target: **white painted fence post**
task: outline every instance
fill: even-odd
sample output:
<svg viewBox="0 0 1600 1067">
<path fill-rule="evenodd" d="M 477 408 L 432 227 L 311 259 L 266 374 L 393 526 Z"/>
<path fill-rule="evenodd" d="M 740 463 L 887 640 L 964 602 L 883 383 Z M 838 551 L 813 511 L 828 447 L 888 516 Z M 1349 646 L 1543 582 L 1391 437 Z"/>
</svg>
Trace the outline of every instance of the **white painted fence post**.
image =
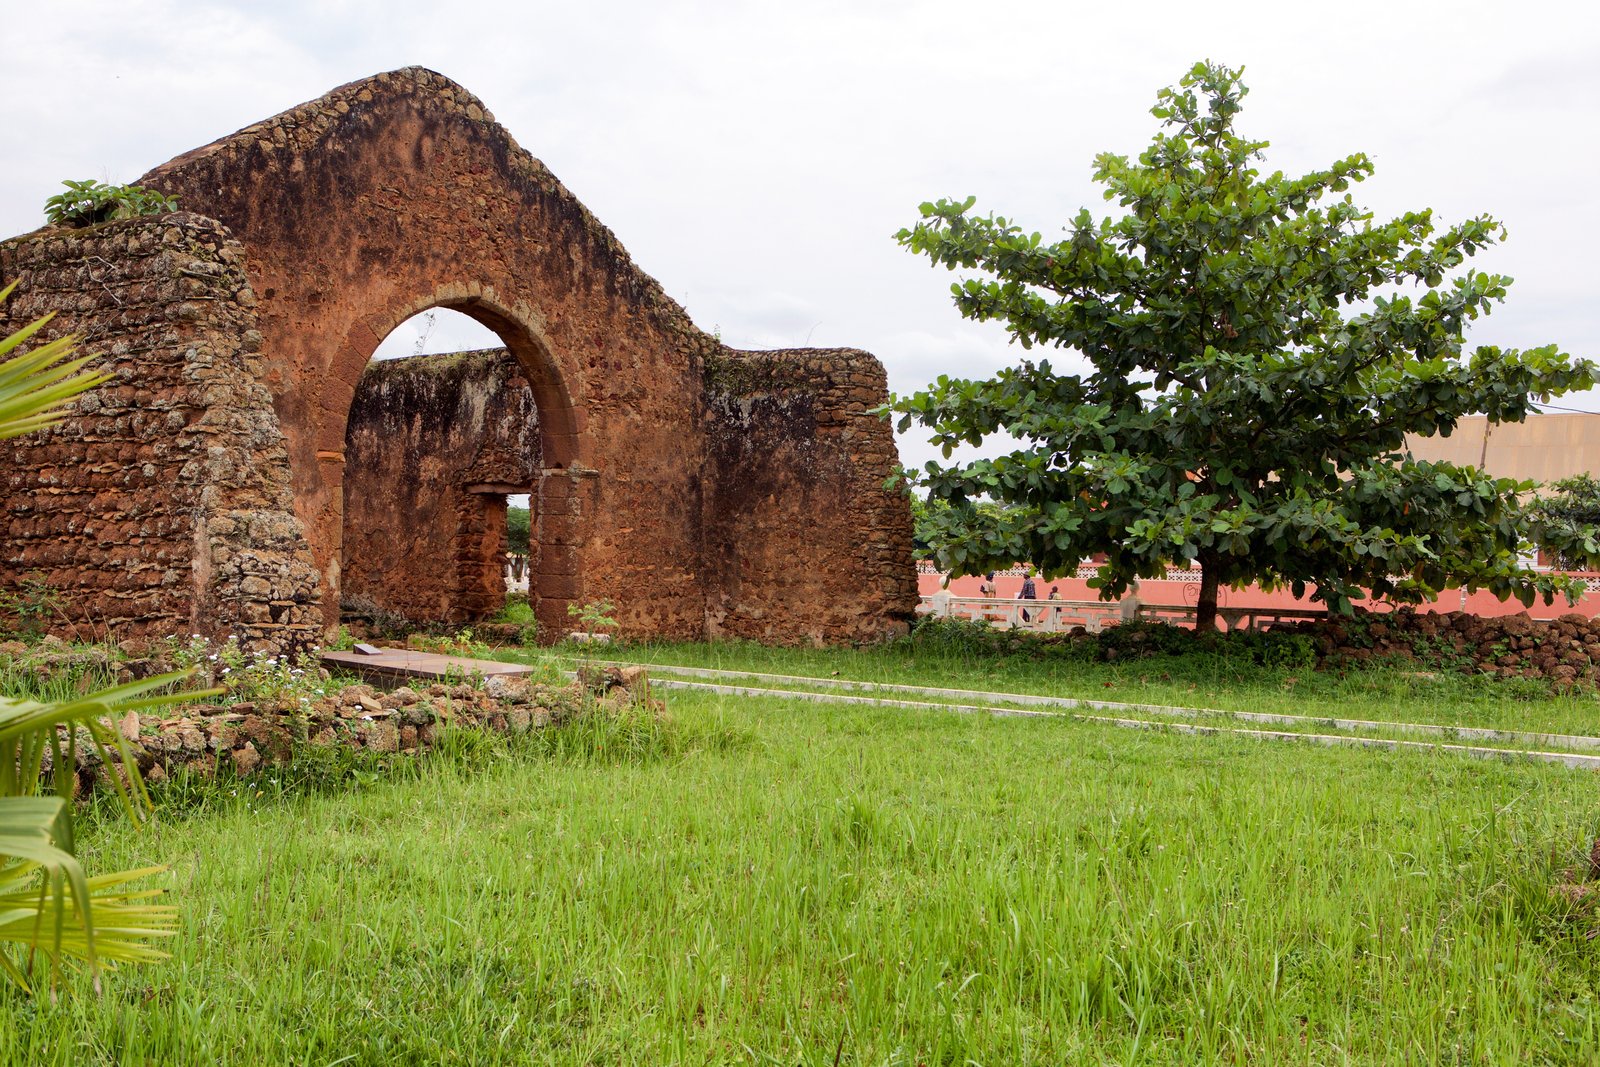
<svg viewBox="0 0 1600 1067">
<path fill-rule="evenodd" d="M 1118 603 L 1122 622 L 1132 622 L 1138 619 L 1142 602 L 1138 594 L 1139 585 L 1136 579 L 1130 583 L 1129 593 Z"/>
</svg>

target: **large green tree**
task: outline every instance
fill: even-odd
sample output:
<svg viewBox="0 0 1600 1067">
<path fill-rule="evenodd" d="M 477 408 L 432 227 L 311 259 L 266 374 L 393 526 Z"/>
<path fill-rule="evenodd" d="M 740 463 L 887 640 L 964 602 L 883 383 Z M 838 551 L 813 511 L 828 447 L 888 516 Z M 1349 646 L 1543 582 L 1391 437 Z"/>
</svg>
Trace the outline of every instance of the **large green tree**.
<svg viewBox="0 0 1600 1067">
<path fill-rule="evenodd" d="M 1539 500 L 1535 506 L 1541 532 L 1540 544 L 1553 550 L 1556 564 L 1573 569 L 1592 567 L 1600 553 L 1600 480 L 1590 474 L 1579 474 L 1558 480 L 1543 487 Z"/>
<path fill-rule="evenodd" d="M 1374 172 L 1368 157 L 1356 154 L 1298 178 L 1257 171 L 1266 142 L 1246 139 L 1234 130 L 1245 88 L 1237 70 L 1203 62 L 1157 98 L 1158 133 L 1136 162 L 1108 152 L 1097 157 L 1093 174 L 1123 211 L 1098 221 L 1084 208 L 1052 244 L 1000 217 L 972 215 L 973 199 L 922 204 L 920 223 L 896 235 L 902 245 L 968 277 L 952 286 L 957 307 L 968 319 L 1001 321 L 1020 345 L 1072 349 L 1088 366 L 1078 374 L 1028 359 L 988 380 L 939 379 L 928 390 L 893 399 L 902 430 L 921 423 L 948 460 L 957 445 L 985 445 L 995 458 L 929 465 L 914 479 L 953 508 L 939 562 L 959 574 L 1029 559 L 1049 576 L 1069 572 L 1091 553 L 1107 553 L 1096 582 L 1107 599 L 1176 562 L 1197 561 L 1202 571 L 1198 624 L 1213 627 L 1219 587 L 1252 583 L 1306 590 L 1341 610 L 1366 592 L 1398 601 L 1424 601 L 1450 582 L 1531 601 L 1572 590 L 1565 578 L 1530 571 L 1517 557 L 1525 537 L 1539 537 L 1538 518 L 1521 497 L 1531 486 L 1452 464 L 1413 461 L 1403 449 L 1406 433 L 1448 434 L 1462 415 L 1485 412 L 1494 422 L 1520 421 L 1536 400 L 1593 383 L 1596 367 L 1549 346 L 1522 350 L 1464 346 L 1464 328 L 1504 298 L 1510 278 L 1461 268 L 1468 257 L 1505 237 L 1502 225 L 1484 215 L 1441 229 L 1427 210 L 1378 223 L 1345 190 Z M 1006 504 L 1000 523 L 980 517 L 974 503 L 985 498 Z"/>
<path fill-rule="evenodd" d="M 913 523 L 913 555 L 920 560 L 934 560 L 939 558 L 940 550 L 952 535 L 958 538 L 964 535 L 966 527 L 974 521 L 997 523 L 1003 522 L 1003 506 L 992 502 L 980 502 L 973 508 L 958 515 L 947 500 L 912 493 L 910 504 Z"/>
</svg>

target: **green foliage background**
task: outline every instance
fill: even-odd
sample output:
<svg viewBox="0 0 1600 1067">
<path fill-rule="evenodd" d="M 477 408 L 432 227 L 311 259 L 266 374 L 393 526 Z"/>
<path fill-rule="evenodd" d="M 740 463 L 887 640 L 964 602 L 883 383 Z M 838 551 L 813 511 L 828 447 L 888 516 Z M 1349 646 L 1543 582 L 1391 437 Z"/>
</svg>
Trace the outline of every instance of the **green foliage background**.
<svg viewBox="0 0 1600 1067">
<path fill-rule="evenodd" d="M 531 512 L 529 508 L 514 506 L 508 506 L 507 511 L 507 552 L 524 555 L 529 553 L 531 526 Z"/>
</svg>

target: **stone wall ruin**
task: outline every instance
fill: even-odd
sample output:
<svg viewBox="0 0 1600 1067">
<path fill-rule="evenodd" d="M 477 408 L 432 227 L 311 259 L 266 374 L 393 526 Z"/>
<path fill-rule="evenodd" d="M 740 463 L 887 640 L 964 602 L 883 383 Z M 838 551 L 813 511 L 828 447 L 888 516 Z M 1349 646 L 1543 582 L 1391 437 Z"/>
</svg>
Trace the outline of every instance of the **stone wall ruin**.
<svg viewBox="0 0 1600 1067">
<path fill-rule="evenodd" d="M 241 247 L 213 220 L 182 213 L 107 224 L 85 232 L 43 232 L 0 243 L 0 288 L 16 279 L 19 288 L 0 309 L 0 334 L 55 312 L 40 340 L 74 332 L 116 378 L 79 399 L 72 419 L 0 444 L 0 589 L 35 580 L 60 594 L 65 605 L 50 625 L 86 639 L 113 633 L 167 636 L 197 632 L 239 634 L 248 644 L 286 648 L 313 639 L 321 624 L 317 574 L 293 508 L 288 455 L 262 379 L 261 354 Z"/>
<path fill-rule="evenodd" d="M 428 611 L 464 619 L 484 612 L 494 593 L 481 579 L 496 553 L 457 496 L 428 503 L 434 516 L 456 512 L 455 533 L 433 519 L 396 531 L 355 474 L 362 446 L 350 420 L 374 349 L 396 325 L 420 311 L 447 306 L 480 320 L 505 341 L 495 402 L 527 417 L 469 427 L 459 420 L 408 436 L 404 461 L 449 474 L 460 493 L 485 497 L 526 485 L 534 508 L 532 600 L 544 634 L 564 632 L 570 605 L 610 598 L 624 633 L 681 638 L 744 636 L 783 642 L 875 639 L 904 627 L 917 603 L 905 498 L 882 487 L 896 456 L 888 424 L 870 411 L 886 398 L 881 366 L 860 351 L 738 353 L 699 330 L 598 221 L 465 90 L 432 71 L 410 68 L 358 82 L 168 162 L 139 181 L 179 198 L 183 213 L 72 230 L 48 229 L 0 243 L 0 285 L 19 282 L 1 321 L 10 328 L 54 310 L 53 330 L 76 332 L 118 375 L 56 429 L 0 444 L 0 585 L 33 573 L 62 593 L 69 618 L 121 632 L 239 633 L 257 646 L 286 647 L 334 624 L 350 584 L 381 598 L 433 574 L 421 543 L 430 539 L 457 562 L 455 590 Z M 493 502 L 481 502 L 479 526 L 493 525 Z"/>
<path fill-rule="evenodd" d="M 887 399 L 886 375 L 876 359 L 857 349 L 721 352 L 706 360 L 707 428 L 705 558 L 707 575 L 707 637 L 733 636 L 780 643 L 802 638 L 822 643 L 839 634 L 867 635 L 880 625 L 886 606 L 918 602 L 915 570 L 904 565 L 912 550 L 904 496 L 884 491 L 883 482 L 899 460 L 887 422 L 872 412 Z"/>
</svg>

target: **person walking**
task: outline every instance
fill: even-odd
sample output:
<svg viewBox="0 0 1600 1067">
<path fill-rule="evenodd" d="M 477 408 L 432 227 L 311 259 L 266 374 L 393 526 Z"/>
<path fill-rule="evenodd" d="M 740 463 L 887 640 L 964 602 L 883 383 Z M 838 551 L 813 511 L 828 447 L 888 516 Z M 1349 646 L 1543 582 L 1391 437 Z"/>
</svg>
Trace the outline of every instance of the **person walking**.
<svg viewBox="0 0 1600 1067">
<path fill-rule="evenodd" d="M 1034 579 L 1033 572 L 1029 571 L 1026 575 L 1020 592 L 1018 596 L 1019 600 L 1035 601 L 1038 599 L 1036 585 Z M 1021 610 L 1021 618 L 1024 623 L 1031 622 L 1031 617 L 1027 608 Z"/>
</svg>

